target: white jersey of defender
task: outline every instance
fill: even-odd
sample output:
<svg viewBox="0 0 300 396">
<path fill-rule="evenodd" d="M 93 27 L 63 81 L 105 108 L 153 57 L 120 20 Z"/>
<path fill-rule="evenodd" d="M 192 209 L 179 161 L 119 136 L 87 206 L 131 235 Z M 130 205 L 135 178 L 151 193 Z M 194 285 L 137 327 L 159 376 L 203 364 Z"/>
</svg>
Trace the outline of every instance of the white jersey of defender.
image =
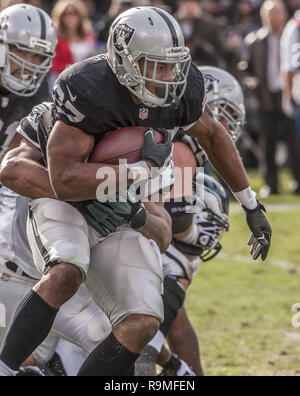
<svg viewBox="0 0 300 396">
<path fill-rule="evenodd" d="M 35 279 L 40 279 L 42 275 L 37 269 L 33 262 L 32 253 L 28 241 L 26 230 L 26 224 L 28 212 L 29 199 L 18 195 L 3 186 L 0 190 L 0 261 L 4 264 L 9 261 L 10 261 L 18 265 L 26 274 Z"/>
</svg>

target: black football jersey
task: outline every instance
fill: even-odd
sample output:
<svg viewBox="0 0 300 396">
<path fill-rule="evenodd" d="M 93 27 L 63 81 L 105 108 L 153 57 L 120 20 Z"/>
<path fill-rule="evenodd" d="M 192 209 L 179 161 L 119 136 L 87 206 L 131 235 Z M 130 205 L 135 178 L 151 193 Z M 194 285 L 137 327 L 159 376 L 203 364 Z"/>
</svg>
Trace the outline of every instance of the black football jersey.
<svg viewBox="0 0 300 396">
<path fill-rule="evenodd" d="M 111 69 L 105 56 L 100 55 L 78 63 L 69 67 L 60 75 L 54 87 L 55 118 L 69 125 L 80 129 L 86 133 L 96 135 L 96 141 L 100 139 L 109 131 L 124 127 L 133 126 L 163 128 L 173 131 L 177 128 L 187 126 L 195 122 L 202 114 L 204 106 L 205 92 L 203 76 L 196 66 L 191 65 L 185 93 L 177 107 L 148 107 L 134 103 L 127 88 L 121 85 Z"/>
<path fill-rule="evenodd" d="M 37 93 L 31 97 L 21 97 L 16 95 L 0 89 L 0 157 L 7 148 L 14 137 L 16 133 L 16 130 L 22 118 L 28 115 L 31 111 L 34 106 L 44 101 L 49 100 L 49 93 L 48 84 L 45 80 L 41 86 Z"/>
<path fill-rule="evenodd" d="M 41 151 L 40 139 L 46 138 L 48 135 L 48 131 L 51 130 L 52 120 L 52 116 L 53 102 L 43 102 L 33 108 L 30 114 L 22 119 L 17 129 L 17 133 L 21 135 L 33 145 Z M 47 135 L 42 132 L 38 133 L 39 128 L 42 128 L 43 132 L 46 128 L 47 131 Z M 42 121 L 42 118 L 46 112 L 47 113 L 46 119 Z M 42 144 L 46 147 L 46 143 Z"/>
</svg>

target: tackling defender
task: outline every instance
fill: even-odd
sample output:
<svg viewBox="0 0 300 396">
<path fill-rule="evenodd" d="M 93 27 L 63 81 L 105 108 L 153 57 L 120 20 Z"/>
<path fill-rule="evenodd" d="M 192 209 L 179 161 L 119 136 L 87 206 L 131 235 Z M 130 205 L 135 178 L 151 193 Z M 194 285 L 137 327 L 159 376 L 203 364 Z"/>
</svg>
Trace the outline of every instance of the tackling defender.
<svg viewBox="0 0 300 396">
<path fill-rule="evenodd" d="M 249 227 L 254 234 L 252 238 L 254 259 L 261 255 L 265 259 L 268 253 L 271 234 L 271 229 L 249 186 L 245 171 L 235 148 L 222 126 L 216 122 L 208 110 L 203 113 L 204 88 L 202 76 L 193 65 L 189 70 L 190 58 L 178 23 L 164 11 L 150 7 L 138 7 L 120 15 L 112 25 L 108 46 L 108 58 L 96 57 L 71 67 L 59 77 L 55 89 L 55 124 L 47 145 L 47 158 L 51 181 L 57 198 L 68 201 L 83 201 L 94 200 L 99 182 L 96 177 L 100 165 L 84 163 L 94 146 L 94 135 L 101 137 L 108 131 L 117 127 L 135 125 L 157 127 L 164 127 L 174 132 L 180 127 L 196 137 L 207 153 L 212 163 L 227 182 L 244 206 Z M 136 281 L 138 272 L 129 268 L 120 251 L 113 248 L 120 238 L 125 240 L 118 245 L 127 251 L 129 240 L 142 242 L 133 229 L 127 229 L 118 235 L 113 233 L 96 247 L 89 267 L 86 259 L 89 255 L 88 230 L 84 224 L 84 234 L 75 236 L 73 247 L 78 255 L 72 264 L 65 258 L 70 256 L 62 248 L 54 254 L 49 243 L 46 250 L 42 242 L 49 241 L 46 224 L 48 220 L 61 223 L 60 228 L 64 234 L 74 235 L 74 225 L 82 224 L 83 219 L 65 203 L 46 200 L 34 200 L 31 205 L 31 221 L 39 241 L 38 245 L 44 252 L 43 259 L 33 238 L 29 236 L 36 263 L 41 269 L 47 269 L 47 275 L 25 299 L 15 317 L 1 352 L 2 363 L 11 369 L 16 369 L 20 363 L 47 335 L 59 308 L 78 288 L 87 273 L 90 290 L 97 302 L 109 316 L 114 328 L 111 334 L 89 357 L 80 371 L 80 375 L 124 375 L 124 367 L 131 369 L 139 353 L 156 332 L 163 315 L 158 266 L 152 267 L 156 260 L 148 248 L 147 258 L 142 255 L 142 262 L 131 255 L 129 263 L 138 269 L 145 286 L 142 291 Z M 162 167 L 170 151 L 161 148 L 155 155 L 149 150 L 144 154 L 142 166 L 147 170 L 150 164 Z M 36 324 L 31 311 L 38 305 L 45 319 Z M 125 274 L 132 288 L 120 289 Z M 30 335 L 24 343 L 24 331 L 21 337 L 19 327 L 23 326 Z M 151 296 L 151 308 L 146 302 L 145 295 Z M 152 279 L 151 293 L 145 278 Z M 109 92 L 109 99 L 98 95 Z M 61 210 L 61 218 L 57 219 L 57 210 Z M 86 235 L 86 245 L 82 241 L 82 235 Z M 60 238 L 61 247 L 67 242 Z M 107 251 L 111 251 L 111 257 L 107 257 Z M 119 268 L 126 269 L 124 273 Z"/>
<path fill-rule="evenodd" d="M 21 119 L 30 112 L 33 106 L 49 98 L 48 86 L 45 78 L 51 67 L 57 41 L 56 31 L 50 17 L 42 10 L 33 6 L 23 4 L 7 8 L 1 12 L 0 19 L 0 161 L 7 151 L 19 145 L 23 136 L 16 134 L 16 129 Z M 41 275 L 31 263 L 32 256 L 26 240 L 23 236 L 28 209 L 28 200 L 18 196 L 7 188 L 2 188 L 0 194 L 0 214 L 1 218 L 0 241 L 1 251 L 0 255 L 1 287 L 0 301 L 6 306 L 6 324 L 9 324 L 14 311 L 18 303 L 30 289 L 40 279 Z M 92 303 L 88 294 L 82 287 L 79 293 L 61 310 L 54 327 L 57 332 L 79 344 L 89 352 L 109 333 L 110 325 L 104 314 Z M 77 337 L 78 332 L 73 331 L 70 323 L 79 323 L 89 317 L 92 326 L 96 326 L 95 322 L 99 323 L 97 337 L 92 340 L 86 331 L 86 338 L 81 332 L 81 338 Z M 39 350 L 34 355 L 37 362 L 42 363 L 47 358 Z M 0 345 L 4 337 L 5 328 L 0 328 Z M 75 313 L 79 314 L 75 319 Z"/>
</svg>

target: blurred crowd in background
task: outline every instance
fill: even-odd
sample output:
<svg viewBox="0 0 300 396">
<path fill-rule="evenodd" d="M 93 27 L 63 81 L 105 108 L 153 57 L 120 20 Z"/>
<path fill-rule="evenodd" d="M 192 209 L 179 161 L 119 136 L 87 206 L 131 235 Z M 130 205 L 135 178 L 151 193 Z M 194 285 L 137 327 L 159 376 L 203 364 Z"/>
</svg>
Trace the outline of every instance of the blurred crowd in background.
<svg viewBox="0 0 300 396">
<path fill-rule="evenodd" d="M 160 7 L 173 14 L 179 22 L 183 30 L 187 45 L 191 51 L 193 62 L 199 65 L 210 65 L 224 68 L 237 77 L 244 90 L 247 110 L 247 122 L 244 133 L 239 143 L 239 148 L 246 166 L 258 168 L 265 179 L 265 185 L 260 192 L 263 197 L 280 192 L 278 177 L 278 168 L 289 165 L 296 183 L 291 188 L 293 192 L 300 194 L 300 98 L 292 93 L 300 90 L 300 85 L 293 86 L 295 78 L 297 83 L 297 67 L 293 70 L 289 69 L 287 60 L 282 47 L 282 35 L 287 24 L 294 24 L 300 41 L 300 15 L 296 13 L 300 8 L 300 0 L 127 0 L 42 0 L 22 1 L 0 0 L 1 10 L 16 3 L 28 3 L 42 8 L 51 15 L 58 32 L 59 38 L 57 53 L 49 80 L 51 86 L 60 72 L 68 65 L 96 54 L 106 52 L 105 45 L 112 20 L 123 11 L 134 6 L 149 5 Z"/>
</svg>

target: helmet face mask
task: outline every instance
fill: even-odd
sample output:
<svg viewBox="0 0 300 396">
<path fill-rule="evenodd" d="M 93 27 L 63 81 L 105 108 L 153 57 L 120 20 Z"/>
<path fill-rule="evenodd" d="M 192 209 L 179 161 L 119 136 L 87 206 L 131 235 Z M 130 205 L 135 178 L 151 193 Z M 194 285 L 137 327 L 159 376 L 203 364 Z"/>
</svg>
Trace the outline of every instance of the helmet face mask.
<svg viewBox="0 0 300 396">
<path fill-rule="evenodd" d="M 178 23 L 172 16 L 162 10 L 151 7 L 139 7 L 127 11 L 119 16 L 111 28 L 108 43 L 108 61 L 119 82 L 123 85 L 146 106 L 153 107 L 158 106 L 165 107 L 178 104 L 184 93 L 191 61 L 189 49 L 184 46 L 184 38 Z M 173 78 L 162 78 L 160 71 L 161 67 L 173 69 Z"/>
<path fill-rule="evenodd" d="M 52 60 L 55 55 L 55 49 L 57 41 L 56 31 L 49 16 L 43 11 L 36 7 L 25 5 L 16 5 L 3 10 L 0 15 L 0 51 L 1 55 L 0 66 L 1 85 L 9 91 L 19 96 L 31 96 L 35 94 L 52 65 Z M 31 62 L 36 55 L 37 61 Z M 25 29 L 20 33 L 20 26 Z"/>
<path fill-rule="evenodd" d="M 206 89 L 206 94 L 207 104 L 217 120 L 222 121 L 223 119 L 227 123 L 228 131 L 234 142 L 237 142 L 242 133 L 242 129 L 245 123 L 245 112 L 244 97 L 242 89 L 237 80 L 229 73 L 221 69 L 214 67 L 207 67 L 199 67 L 199 70 L 203 73 Z"/>
<path fill-rule="evenodd" d="M 142 57 L 138 62 L 139 66 L 142 60 L 143 66 L 139 68 L 139 74 L 134 73 L 133 78 L 137 85 L 128 88 L 135 96 L 145 104 L 149 106 L 158 106 L 165 107 L 179 102 L 184 93 L 187 81 L 186 79 L 190 65 L 189 53 L 186 59 L 181 60 L 183 61 L 178 61 L 178 59 L 155 59 L 150 53 Z M 174 79 L 171 81 L 162 80 L 159 75 L 159 67 L 171 67 L 175 69 Z M 154 92 L 148 88 L 152 86 L 154 91 Z"/>
<path fill-rule="evenodd" d="M 220 121 L 225 120 L 228 126 L 228 131 L 232 138 L 234 142 L 237 142 L 240 137 L 242 133 L 242 129 L 245 122 L 245 114 L 243 110 L 237 106 L 232 102 L 225 98 L 219 98 L 206 103 L 210 108 L 216 119 Z"/>
<path fill-rule="evenodd" d="M 52 57 L 40 55 L 41 61 L 39 64 L 33 63 L 26 60 L 21 56 L 17 55 L 17 53 L 12 50 L 11 46 L 8 47 L 6 58 L 6 64 L 3 72 L 2 73 L 2 82 L 3 87 L 14 93 L 18 94 L 20 96 L 30 96 L 34 94 L 40 85 L 45 76 L 48 72 L 52 64 Z M 35 54 L 39 54 L 40 53 L 20 46 L 17 44 L 13 45 L 23 52 L 27 52 Z M 17 67 L 18 73 L 18 77 L 13 75 L 15 66 Z"/>
<path fill-rule="evenodd" d="M 197 183 L 204 191 L 204 207 L 200 214 L 195 215 L 195 222 L 206 221 L 215 223 L 215 227 L 218 236 L 215 244 L 207 249 L 204 249 L 200 257 L 202 261 L 208 261 L 214 258 L 222 249 L 221 241 L 225 231 L 229 231 L 230 225 L 230 221 L 228 216 L 229 210 L 229 200 L 227 192 L 220 183 L 213 178 L 200 172 L 196 177 L 195 183 Z"/>
</svg>

